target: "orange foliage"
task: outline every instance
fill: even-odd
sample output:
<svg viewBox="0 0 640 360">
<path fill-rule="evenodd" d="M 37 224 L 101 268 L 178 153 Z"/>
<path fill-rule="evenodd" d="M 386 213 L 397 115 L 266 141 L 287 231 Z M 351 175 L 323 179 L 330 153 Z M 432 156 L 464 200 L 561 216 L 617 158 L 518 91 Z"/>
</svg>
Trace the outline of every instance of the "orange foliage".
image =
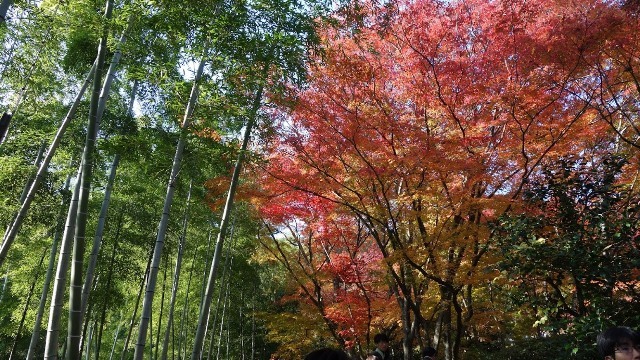
<svg viewBox="0 0 640 360">
<path fill-rule="evenodd" d="M 200 130 L 194 131 L 195 135 L 202 138 L 206 138 L 217 142 L 220 142 L 222 139 L 221 135 L 218 132 L 213 129 L 209 128 L 205 128 Z"/>
<path fill-rule="evenodd" d="M 607 51 L 623 40 L 623 31 L 639 30 L 625 12 L 604 1 L 588 0 L 483 1 L 477 0 L 447 2 L 422 0 L 399 2 L 393 10 L 366 2 L 360 22 L 347 15 L 349 28 L 324 27 L 322 35 L 327 50 L 310 65 L 310 84 L 302 89 L 291 89 L 292 99 L 284 99 L 279 112 L 274 115 L 278 135 L 262 149 L 271 156 L 262 171 L 261 215 L 276 229 L 296 223 L 301 227 L 290 227 L 291 236 L 299 240 L 298 251 L 325 251 L 319 262 L 309 261 L 306 265 L 329 276 L 333 271 L 344 285 L 381 265 L 393 281 L 390 290 L 419 323 L 422 333 L 404 333 L 404 337 L 429 335 L 434 325 L 426 321 L 445 312 L 452 316 L 453 339 L 465 331 L 454 323 L 465 325 L 472 318 L 473 287 L 482 287 L 498 276 L 487 270 L 496 258 L 486 254 L 490 248 L 488 223 L 512 207 L 527 180 L 539 170 L 540 162 L 575 153 L 612 138 L 596 101 L 598 89 L 594 64 L 605 62 Z M 346 289 L 343 297 L 337 291 L 322 315 L 339 329 L 335 335 L 345 341 L 363 333 L 349 317 L 362 318 L 362 296 Z M 357 263 L 359 252 L 375 248 L 384 262 Z M 327 252 L 326 243 L 334 246 Z"/>
</svg>

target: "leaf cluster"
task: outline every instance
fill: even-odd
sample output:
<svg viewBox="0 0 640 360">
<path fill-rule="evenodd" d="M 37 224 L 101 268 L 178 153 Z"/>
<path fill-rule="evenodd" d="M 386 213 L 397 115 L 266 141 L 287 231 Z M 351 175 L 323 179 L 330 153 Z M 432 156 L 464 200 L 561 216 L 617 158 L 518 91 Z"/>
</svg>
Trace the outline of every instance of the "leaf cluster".
<svg viewBox="0 0 640 360">
<path fill-rule="evenodd" d="M 617 182 L 627 163 L 624 158 L 611 155 L 603 155 L 587 161 L 583 158 L 566 158 L 559 162 L 546 165 L 538 178 L 529 184 L 523 195 L 527 204 L 525 212 L 507 215 L 501 218 L 495 234 L 496 248 L 503 255 L 498 267 L 513 281 L 504 289 L 515 305 L 532 306 L 538 325 L 554 333 L 567 328 L 581 340 L 606 323 L 627 323 L 637 321 L 637 291 L 638 247 L 640 223 L 640 211 L 637 192 Z"/>
</svg>

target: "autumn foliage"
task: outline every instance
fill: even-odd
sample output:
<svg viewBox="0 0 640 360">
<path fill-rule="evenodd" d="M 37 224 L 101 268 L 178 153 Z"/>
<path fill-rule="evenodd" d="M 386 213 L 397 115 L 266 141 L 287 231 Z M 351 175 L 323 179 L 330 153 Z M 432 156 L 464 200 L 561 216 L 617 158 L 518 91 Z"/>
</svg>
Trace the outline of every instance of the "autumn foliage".
<svg viewBox="0 0 640 360">
<path fill-rule="evenodd" d="M 324 49 L 309 66 L 309 85 L 290 89 L 286 96 L 272 97 L 279 106 L 272 114 L 276 133 L 262 150 L 269 157 L 266 165 L 253 169 L 261 174 L 261 194 L 255 200 L 264 223 L 263 244 L 290 272 L 297 286 L 292 295 L 318 311 L 335 341 L 362 355 L 367 349 L 371 331 L 391 331 L 408 359 L 414 345 L 436 344 L 446 359 L 458 359 L 464 338 L 489 339 L 513 318 L 489 293 L 488 286 L 502 279 L 496 264 L 500 257 L 493 248 L 490 223 L 505 213 L 520 211 L 525 185 L 540 174 L 542 164 L 586 151 L 618 152 L 629 158 L 628 173 L 636 170 L 639 77 L 638 16 L 614 1 L 580 0 L 490 1 L 486 0 L 442 1 L 419 0 L 382 3 L 364 2 L 342 9 L 322 29 Z"/>
</svg>

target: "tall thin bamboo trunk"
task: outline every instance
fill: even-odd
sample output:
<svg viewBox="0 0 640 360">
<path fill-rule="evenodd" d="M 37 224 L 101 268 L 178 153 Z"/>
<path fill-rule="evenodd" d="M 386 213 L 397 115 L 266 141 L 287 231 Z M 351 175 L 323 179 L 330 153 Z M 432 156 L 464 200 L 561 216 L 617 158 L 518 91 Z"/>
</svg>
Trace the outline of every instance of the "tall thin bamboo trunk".
<svg viewBox="0 0 640 360">
<path fill-rule="evenodd" d="M 199 89 L 199 84 L 204 70 L 205 62 L 204 56 L 199 65 L 193 84 L 183 120 L 181 128 L 181 132 L 174 157 L 171 172 L 167 186 L 167 191 L 163 207 L 163 213 L 159 224 L 156 242 L 154 247 L 153 258 L 143 305 L 143 311 L 139 329 L 138 337 L 134 359 L 138 360 L 142 360 L 146 343 L 147 332 L 149 325 L 149 319 L 151 315 L 153 299 L 155 292 L 158 271 L 167 230 L 170 210 L 172 203 L 179 172 L 187 139 L 186 137 L 192 114 L 197 101 Z"/>
<path fill-rule="evenodd" d="M 100 341 L 99 335 L 101 335 L 102 334 L 98 333 L 98 336 L 94 336 L 95 342 L 93 346 L 94 346 L 95 351 L 94 355 L 94 359 L 98 360 L 100 358 L 98 357 L 99 353 Z M 94 323 L 94 331 L 99 331 L 100 329 L 98 326 L 97 319 Z M 90 358 L 89 352 L 87 355 L 87 359 L 89 360 Z M 98 328 L 98 330 L 95 330 L 95 328 Z"/>
<path fill-rule="evenodd" d="M 60 328 L 60 320 L 64 299 L 64 291 L 66 284 L 67 271 L 69 266 L 70 253 L 77 212 L 78 200 L 80 189 L 80 185 L 76 183 L 70 203 L 65 225 L 65 229 L 60 249 L 60 254 L 58 257 L 58 261 L 50 307 L 50 311 L 47 330 L 47 335 L 45 345 L 44 359 L 58 359 L 58 344 Z M 80 165 L 77 176 L 78 179 L 81 175 L 82 165 Z"/>
<path fill-rule="evenodd" d="M 202 310 L 204 299 L 206 280 L 207 269 L 209 264 L 209 260 L 211 251 L 211 246 L 213 234 L 213 227 L 211 226 L 208 232 L 207 248 L 206 252 L 203 256 L 203 260 L 204 264 L 202 276 L 200 285 L 199 294 L 199 307 L 198 314 Z M 203 341 L 203 347 L 205 347 L 207 330 L 209 325 L 210 318 L 210 314 L 207 314 L 207 327 L 205 330 L 205 341 Z"/>
<path fill-rule="evenodd" d="M 128 115 L 133 117 L 134 116 L 133 111 L 134 106 L 137 93 L 137 90 L 139 85 L 139 81 L 135 80 L 132 88 L 130 100 L 128 106 L 127 113 Z"/>
<path fill-rule="evenodd" d="M 124 360 L 127 352 L 130 340 L 133 330 L 137 316 L 138 307 L 146 284 L 148 280 L 153 253 L 150 251 L 148 258 L 145 273 L 142 279 L 134 307 L 134 311 L 130 320 L 130 323 L 126 338 L 121 355 L 120 360 Z"/>
<path fill-rule="evenodd" d="M 84 340 L 87 333 L 87 329 L 89 328 L 92 321 L 91 315 L 93 311 L 93 307 L 94 303 L 90 302 L 83 316 L 86 320 L 83 324 L 82 334 L 81 339 L 80 346 L 79 344 L 80 351 L 77 358 L 82 358 L 82 352 L 84 344 Z M 92 291 L 95 292 L 98 287 L 100 283 L 100 278 L 98 275 L 92 285 L 93 287 Z M 92 320 L 95 322 L 95 319 Z"/>
<path fill-rule="evenodd" d="M 226 348 L 225 359 L 229 359 L 230 357 L 230 338 L 231 328 L 228 323 L 226 329 Z M 228 303 L 229 311 L 231 311 L 231 307 L 230 292 L 229 283 L 227 283 L 227 289 Z"/>
<path fill-rule="evenodd" d="M 0 4 L 0 23 L 6 21 L 6 15 L 13 1 L 11 0 L 2 0 L 2 1 Z"/>
<path fill-rule="evenodd" d="M 19 338 L 23 328 L 27 312 L 28 311 L 35 287 L 40 274 L 39 273 L 40 268 L 43 262 L 46 255 L 46 251 L 42 256 L 37 268 L 38 272 L 35 276 L 29 291 L 16 334 L 10 352 L 9 356 L 9 360 L 11 360 L 16 350 Z M 34 166 L 39 166 L 43 156 L 46 147 L 46 143 L 44 141 L 41 146 L 34 162 Z M 28 191 L 26 185 L 20 198 L 20 203 L 24 202 L 24 200 Z M 3 295 L 4 293 L 4 287 L 6 287 L 7 277 L 5 277 L 5 285 L 3 288 Z M 28 183 L 32 182 L 32 177 L 29 177 Z M 54 234 L 56 230 L 56 226 L 54 226 Z M 8 277 L 8 271 L 7 274 Z"/>
<path fill-rule="evenodd" d="M 82 318 L 87 312 L 87 305 L 91 291 L 90 290 L 93 283 L 94 273 L 97 266 L 97 260 L 102 242 L 103 236 L 111 194 L 116 173 L 120 158 L 120 154 L 116 154 L 113 161 L 99 217 L 98 223 L 86 272 L 86 276 L 84 280 L 81 292 L 80 309 L 79 316 L 82 323 Z M 113 81 L 115 77 L 116 69 L 120 61 L 122 53 L 121 50 L 122 46 L 126 40 L 126 36 L 132 24 L 134 18 L 132 13 L 129 17 L 127 27 L 122 33 L 119 39 L 117 48 L 113 56 L 109 67 L 105 76 L 104 83 L 100 90 L 97 102 L 97 107 L 95 115 L 95 130 L 94 141 L 97 134 L 98 128 L 105 110 Z M 129 106 L 129 114 L 131 111 L 137 86 L 134 86 L 133 94 L 131 98 L 131 102 Z M 83 334 L 79 341 L 79 351 L 82 352 Z M 93 102 L 95 99 L 97 87 L 94 84 Z M 82 265 L 81 260 L 78 264 Z M 105 17 L 108 17 L 105 11 Z"/>
<path fill-rule="evenodd" d="M 118 40 L 116 49 L 112 57 L 111 62 L 107 71 L 100 94 L 96 112 L 97 124 L 99 125 L 102 117 L 106 108 L 107 101 L 108 101 L 112 84 L 115 78 L 116 70 L 122 56 L 122 47 L 126 41 L 126 37 L 133 23 L 134 17 L 132 13 L 128 19 L 127 26 Z M 134 86 L 134 92 L 137 90 Z"/>
<path fill-rule="evenodd" d="M 221 302 L 223 298 L 223 285 L 229 281 L 230 268 L 230 264 L 229 260 L 231 257 L 231 252 L 233 248 L 233 236 L 231 236 L 231 240 L 227 246 L 225 260 L 223 267 L 222 277 L 220 283 L 220 289 L 218 293 L 213 321 L 210 327 L 211 329 L 211 339 L 209 345 L 207 356 L 207 360 L 211 360 L 211 355 L 213 352 L 213 347 L 215 343 L 215 331 L 221 306 Z M 232 234 L 233 232 L 233 227 L 232 228 Z"/>
<path fill-rule="evenodd" d="M 98 257 L 103 238 L 107 215 L 112 191 L 117 169 L 120 159 L 120 154 L 116 154 L 111 167 L 109 176 L 99 217 L 93 244 L 90 257 L 88 262 L 85 280 L 82 290 L 81 307 L 82 314 L 86 313 L 86 309 L 90 294 L 90 290 L 92 285 Z"/>
<path fill-rule="evenodd" d="M 220 319 L 220 327 L 216 349 L 216 360 L 220 359 L 220 353 L 222 345 L 223 333 L 226 316 L 226 311 L 230 293 L 230 279 L 232 274 L 233 260 L 233 255 L 232 253 L 234 246 L 235 239 L 234 234 L 235 224 L 232 225 L 229 244 L 227 248 L 223 272 L 223 277 L 220 286 L 219 295 L 223 296 L 222 305 L 222 313 Z M 211 351 L 213 347 L 213 338 L 212 340 Z M 226 272 L 226 278 L 224 277 Z M 219 312 L 219 309 L 215 310 Z"/>
<path fill-rule="evenodd" d="M 133 117 L 133 108 L 135 101 L 136 96 L 139 82 L 135 79 L 131 94 L 131 97 L 128 106 L 127 114 Z M 121 326 L 122 316 L 122 312 L 115 332 L 110 355 L 108 360 L 112 360 L 115 353 L 115 350 L 120 330 Z M 134 317 L 135 320 L 135 314 Z M 125 39 L 120 39 L 123 40 Z M 115 158 L 114 161 L 115 163 Z M 136 307 L 137 309 L 137 304 Z"/>
<path fill-rule="evenodd" d="M 162 360 L 166 360 L 168 352 L 170 332 L 173 327 L 174 323 L 175 302 L 176 302 L 179 283 L 185 244 L 186 242 L 186 234 L 188 225 L 189 207 L 192 190 L 192 182 L 191 182 L 188 193 L 185 208 L 182 231 L 179 244 L 178 253 L 176 260 L 171 298 L 169 306 L 169 310 L 167 327 L 165 333 L 161 358 Z M 175 350 L 174 344 L 172 344 L 172 349 Z"/>
<path fill-rule="evenodd" d="M 4 278 L 3 283 L 2 289 L 0 292 L 0 304 L 2 304 L 7 286 L 9 277 L 9 264 L 7 264 Z"/>
<path fill-rule="evenodd" d="M 11 121 L 11 120 L 13 116 L 10 112 L 4 112 L 0 118 L 0 145 L 4 142 L 7 136 L 9 127 L 10 127 Z"/>
<path fill-rule="evenodd" d="M 252 128 L 256 120 L 257 114 L 261 104 L 264 86 L 261 84 L 255 96 L 246 127 L 241 148 L 237 159 L 226 201 L 219 233 L 209 275 L 206 293 L 203 307 L 199 315 L 198 323 L 191 360 L 199 360 L 201 355 L 208 315 L 211 304 L 215 279 L 219 262 L 219 258 L 225 238 L 230 216 L 232 211 L 235 193 L 238 183 L 241 169 L 248 144 Z M 266 64 L 263 71 L 263 77 L 266 81 L 266 75 L 268 68 L 268 64 Z"/>
<path fill-rule="evenodd" d="M 34 359 L 36 346 L 39 341 L 42 319 L 48 295 L 54 267 L 55 263 L 57 246 L 60 239 L 61 229 L 60 229 L 63 219 L 65 205 L 70 199 L 68 194 L 71 177 L 71 175 L 68 175 L 62 192 L 64 198 L 61 200 L 60 211 L 57 220 L 56 228 L 51 247 L 49 257 L 49 261 L 38 308 L 26 360 L 30 360 Z"/>
<path fill-rule="evenodd" d="M 153 313 L 152 313 L 149 320 L 149 336 L 151 340 L 151 344 L 150 345 L 148 348 L 149 352 L 149 357 L 150 359 L 153 355 L 153 345 L 154 347 L 153 340 Z"/>
<path fill-rule="evenodd" d="M 34 166 L 36 167 L 36 171 L 28 178 L 27 182 L 20 197 L 20 203 L 22 204 L 25 200 L 29 190 L 29 186 L 32 182 L 34 179 L 35 173 L 37 170 L 37 169 L 42 161 L 43 156 L 46 149 L 46 142 L 43 142 L 39 150 L 35 160 L 34 162 Z"/>
<path fill-rule="evenodd" d="M 51 160 L 55 153 L 65 132 L 71 121 L 75 116 L 77 109 L 83 97 L 86 90 L 93 79 L 96 66 L 95 61 L 89 73 L 66 115 L 63 119 L 36 173 L 35 178 L 29 187 L 27 194 L 18 211 L 13 218 L 13 220 L 7 228 L 4 235 L 2 244 L 0 248 L 0 267 L 6 258 L 9 249 L 15 239 L 32 203 L 40 184 L 45 177 L 47 171 Z"/>
<path fill-rule="evenodd" d="M 106 321 L 107 305 L 105 304 L 102 309 L 100 317 L 100 320 L 97 331 L 97 335 L 95 341 L 95 359 L 99 359 L 99 355 L 100 353 L 103 333 L 105 322 Z"/>
<path fill-rule="evenodd" d="M 61 351 L 62 356 L 64 359 L 64 354 L 66 354 L 67 348 L 67 341 L 64 341 Z"/>
<path fill-rule="evenodd" d="M 220 310 L 221 301 L 223 297 L 223 292 L 221 288 L 218 293 L 218 297 L 216 303 L 215 310 L 213 318 L 209 327 L 211 335 L 209 341 L 209 345 L 207 349 L 207 355 L 206 360 L 211 360 L 211 355 L 212 355 L 215 342 L 215 332 L 218 319 L 218 315 Z M 223 284 L 225 283 L 225 279 L 226 265 L 223 269 L 222 279 L 221 279 L 220 283 Z"/>
<path fill-rule="evenodd" d="M 195 264 L 197 253 L 194 248 L 194 256 L 193 256 L 187 284 L 185 300 L 181 317 L 180 326 L 180 335 L 179 339 L 180 359 L 186 359 L 186 347 L 187 349 L 186 334 L 185 327 L 188 322 L 188 313 L 189 299 L 191 280 L 192 282 L 193 271 Z"/>
<path fill-rule="evenodd" d="M 223 334 L 225 327 L 225 323 L 228 306 L 229 308 L 230 288 L 230 281 L 227 281 L 226 284 L 225 297 L 223 302 L 222 317 L 221 315 L 220 330 L 218 340 L 216 356 L 216 360 L 220 360 L 220 351 L 222 347 L 222 342 Z M 233 257 L 231 256 L 230 264 L 230 268 L 232 267 Z M 227 334 L 227 343 L 228 341 L 228 332 Z M 227 354 L 228 352 L 228 346 L 227 348 Z M 227 327 L 228 329 L 228 324 Z"/>
<path fill-rule="evenodd" d="M 159 317 L 157 329 L 156 340 L 156 345 L 153 359 L 158 359 L 158 352 L 160 348 L 160 337 L 162 326 L 162 321 L 164 310 L 166 290 L 167 275 L 167 271 L 169 267 L 168 264 L 168 256 L 164 256 L 164 261 L 163 280 L 161 294 L 161 299 Z"/>
<path fill-rule="evenodd" d="M 240 337 L 240 342 L 241 360 L 245 360 L 245 352 L 244 337 L 243 314 L 244 296 L 244 292 L 245 291 L 241 290 L 241 297 L 240 295 L 241 300 L 239 304 L 239 315 Z"/>
<path fill-rule="evenodd" d="M 106 288 L 106 292 L 109 293 L 111 286 L 112 281 L 115 257 L 120 234 L 122 226 L 123 216 L 122 212 L 119 217 L 118 228 L 115 237 L 111 255 L 109 264 L 109 268 L 107 279 Z M 95 359 L 100 359 L 99 355 L 102 341 L 102 338 L 107 309 L 109 304 L 109 298 L 107 298 L 103 305 L 97 339 L 96 340 L 96 344 Z"/>
<path fill-rule="evenodd" d="M 113 357 L 115 353 L 115 350 L 121 327 L 122 319 L 123 318 L 122 311 L 120 313 L 119 321 L 118 319 L 118 324 L 115 331 L 114 338 L 113 342 L 112 343 L 111 354 L 110 352 L 109 360 L 113 360 Z"/>
<path fill-rule="evenodd" d="M 89 360 L 89 355 L 91 352 L 91 342 L 93 338 L 93 334 L 95 325 L 95 321 L 89 325 L 89 332 L 88 330 L 89 336 L 89 341 L 87 341 L 86 350 L 86 359 L 84 360 Z M 81 356 L 79 356 L 78 359 L 81 359 Z"/>
<path fill-rule="evenodd" d="M 89 289 L 93 279 L 93 274 L 95 270 L 97 257 L 101 245 L 112 188 L 120 158 L 120 154 L 116 154 L 114 158 L 110 173 L 100 214 L 93 245 L 90 260 L 87 269 L 86 279 L 83 286 L 81 302 L 82 313 L 85 312 L 89 295 Z M 133 22 L 133 15 L 130 15 L 127 27 L 123 32 L 119 39 L 117 48 L 113 56 L 100 93 L 96 115 L 96 120 L 98 124 L 100 123 L 106 107 L 117 66 L 118 65 L 122 54 L 121 49 L 126 40 L 126 36 Z M 133 92 L 127 113 L 131 114 L 137 88 L 137 80 L 134 85 Z"/>
<path fill-rule="evenodd" d="M 36 269 L 37 271 L 32 282 L 21 317 L 19 324 L 12 346 L 9 356 L 9 360 L 11 360 L 16 350 L 19 338 L 23 328 L 27 312 L 30 306 L 31 299 L 33 295 L 40 273 L 40 269 L 43 263 L 46 256 L 46 251 L 43 253 L 41 258 Z"/>
<path fill-rule="evenodd" d="M 107 48 L 107 37 L 109 29 L 106 24 L 103 28 L 102 37 L 98 47 L 97 64 L 94 77 L 93 90 L 91 98 L 86 138 L 83 154 L 83 165 L 80 186 L 81 187 L 78 206 L 78 211 L 75 230 L 71 268 L 69 296 L 68 355 L 67 359 L 79 359 L 81 351 L 80 346 L 82 331 L 83 317 L 82 306 L 83 266 L 84 260 L 86 227 L 88 219 L 87 215 L 92 181 L 95 145 L 98 129 L 100 115 L 98 110 L 101 97 L 106 101 L 105 88 L 100 86 L 103 73 L 103 69 Z M 111 17 L 113 6 L 113 0 L 106 0 L 104 18 L 107 25 Z"/>
<path fill-rule="evenodd" d="M 206 280 L 207 270 L 209 263 L 209 259 L 211 256 L 211 246 L 213 234 L 213 227 L 211 226 L 208 233 L 207 248 L 206 252 L 204 256 L 204 261 L 205 267 L 204 265 L 202 276 L 202 280 L 200 285 L 200 289 L 199 298 L 200 299 L 199 312 L 202 310 L 206 284 Z"/>
<path fill-rule="evenodd" d="M 20 332 L 22 331 L 22 327 L 24 323 L 24 318 L 29 305 L 32 293 L 35 287 L 35 279 L 30 289 L 29 295 L 17 333 L 10 353 L 10 358 L 11 358 L 15 350 Z M 41 163 L 42 157 L 46 144 L 43 142 L 35 159 L 34 164 L 36 167 Z M 8 281 L 9 269 L 7 265 L 7 269 L 1 295 L 0 293 L 0 303 L 2 302 Z M 21 195 L 20 200 L 21 204 L 24 200 L 27 192 L 26 186 Z M 43 255 L 41 262 L 44 260 L 45 253 Z M 27 181 L 30 182 L 32 178 Z"/>
<path fill-rule="evenodd" d="M 254 289 L 252 299 L 252 315 L 251 313 L 252 318 L 251 343 L 251 355 L 250 359 L 253 360 L 255 359 L 256 352 L 255 349 L 255 339 L 256 331 L 255 312 L 256 298 L 257 290 L 255 286 L 254 285 Z"/>
</svg>

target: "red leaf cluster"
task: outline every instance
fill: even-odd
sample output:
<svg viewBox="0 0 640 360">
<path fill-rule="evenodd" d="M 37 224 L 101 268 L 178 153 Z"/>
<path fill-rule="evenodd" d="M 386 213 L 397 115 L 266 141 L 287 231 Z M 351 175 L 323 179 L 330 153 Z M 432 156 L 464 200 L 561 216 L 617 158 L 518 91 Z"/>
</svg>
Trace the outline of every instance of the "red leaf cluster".
<svg viewBox="0 0 640 360">
<path fill-rule="evenodd" d="M 430 318 L 429 311 L 455 311 L 462 320 L 471 310 L 473 286 L 484 286 L 491 272 L 481 270 L 494 260 L 486 253 L 490 245 L 486 223 L 514 206 L 525 183 L 538 172 L 543 162 L 614 141 L 610 128 L 620 109 L 606 110 L 618 98 L 626 101 L 640 94 L 627 75 L 624 85 L 605 89 L 605 79 L 618 79 L 638 67 L 638 20 L 613 2 L 596 0 L 475 0 L 457 1 L 413 0 L 383 5 L 359 2 L 358 13 L 341 13 L 345 27 L 326 26 L 321 34 L 326 48 L 309 67 L 309 85 L 292 91 L 274 114 L 277 136 L 261 150 L 270 155 L 268 165 L 259 170 L 264 197 L 259 211 L 274 229 L 295 223 L 304 225 L 290 229 L 292 238 L 305 238 L 297 244 L 306 251 L 324 253 L 325 258 L 307 264 L 339 284 L 331 300 L 340 305 L 329 312 L 323 303 L 324 316 L 340 329 L 335 337 L 358 336 L 353 318 L 367 308 L 357 304 L 369 294 L 387 288 L 381 283 L 360 292 L 350 290 L 383 268 L 393 280 L 398 298 L 412 302 L 416 318 Z M 420 304 L 435 296 L 440 305 L 422 309 Z M 443 291 L 425 292 L 433 282 Z M 627 55 L 627 66 L 620 60 Z"/>
</svg>

